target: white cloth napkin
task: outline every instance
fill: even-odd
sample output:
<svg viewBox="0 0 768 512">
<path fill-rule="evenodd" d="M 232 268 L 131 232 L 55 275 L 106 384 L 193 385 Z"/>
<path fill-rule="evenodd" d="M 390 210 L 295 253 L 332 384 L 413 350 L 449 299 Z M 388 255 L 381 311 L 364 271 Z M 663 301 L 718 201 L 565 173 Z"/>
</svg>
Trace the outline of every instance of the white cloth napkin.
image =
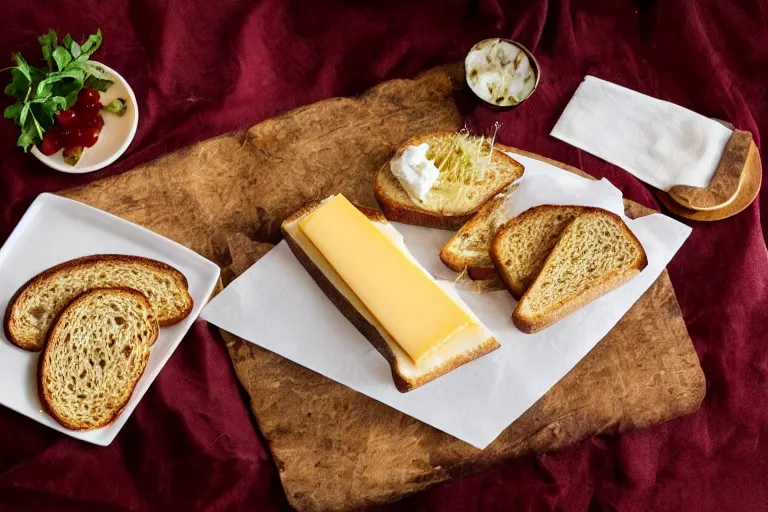
<svg viewBox="0 0 768 512">
<path fill-rule="evenodd" d="M 732 131 L 718 122 L 674 104 L 651 97 L 592 76 L 587 76 L 578 88 L 553 129 L 551 135 L 616 165 L 626 170 L 642 181 L 662 190 L 666 190 L 675 185 L 687 185 L 697 187 L 708 187 Z"/>
<path fill-rule="evenodd" d="M 202 318 L 238 336 L 263 347 L 480 448 L 485 447 L 575 366 L 616 323 L 655 280 L 690 233 L 690 228 L 666 216 L 656 214 L 626 222 L 643 245 L 648 255 L 648 266 L 631 281 L 541 332 L 531 335 L 520 333 L 510 321 L 515 300 L 505 291 L 480 294 L 459 289 L 458 294 L 491 331 L 502 346 L 497 350 L 408 393 L 401 393 L 395 388 L 387 362 L 327 298 L 283 242 L 261 259 L 212 300 L 201 314 Z M 568 173 L 548 164 L 513 154 L 525 167 L 525 174 L 511 199 L 511 204 L 521 203 L 525 208 L 548 202 L 599 206 L 618 213 L 623 212 L 621 193 L 606 180 L 592 181 Z M 409 250 L 424 268 L 434 275 L 448 279 L 457 277 L 439 259 L 440 250 L 453 233 L 448 231 L 395 224 Z"/>
</svg>

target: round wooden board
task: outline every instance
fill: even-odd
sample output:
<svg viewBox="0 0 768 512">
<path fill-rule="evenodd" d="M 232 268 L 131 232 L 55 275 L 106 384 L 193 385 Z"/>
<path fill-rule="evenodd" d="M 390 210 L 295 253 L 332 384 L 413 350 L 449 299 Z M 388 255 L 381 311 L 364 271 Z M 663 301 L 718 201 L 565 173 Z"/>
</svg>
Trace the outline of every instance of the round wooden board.
<svg viewBox="0 0 768 512">
<path fill-rule="evenodd" d="M 761 187 L 762 175 L 761 160 L 756 146 L 753 141 L 750 148 L 750 154 L 745 165 L 744 178 L 734 200 L 725 206 L 714 210 L 693 210 L 685 207 L 674 201 L 670 195 L 663 191 L 653 190 L 659 200 L 670 212 L 690 220 L 707 222 L 725 219 L 735 215 L 747 208 L 756 198 Z"/>
</svg>

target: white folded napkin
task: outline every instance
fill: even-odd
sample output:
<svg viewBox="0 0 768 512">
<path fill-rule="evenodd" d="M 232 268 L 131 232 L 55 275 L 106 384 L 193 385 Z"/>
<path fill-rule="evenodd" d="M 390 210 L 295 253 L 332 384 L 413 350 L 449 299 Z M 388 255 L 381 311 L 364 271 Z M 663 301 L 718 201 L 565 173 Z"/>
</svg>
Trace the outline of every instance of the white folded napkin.
<svg viewBox="0 0 768 512">
<path fill-rule="evenodd" d="M 587 76 L 578 88 L 550 134 L 624 169 L 642 181 L 664 191 L 675 185 L 708 187 L 732 131 L 718 122 L 672 103 L 656 99 L 592 76 Z"/>
</svg>

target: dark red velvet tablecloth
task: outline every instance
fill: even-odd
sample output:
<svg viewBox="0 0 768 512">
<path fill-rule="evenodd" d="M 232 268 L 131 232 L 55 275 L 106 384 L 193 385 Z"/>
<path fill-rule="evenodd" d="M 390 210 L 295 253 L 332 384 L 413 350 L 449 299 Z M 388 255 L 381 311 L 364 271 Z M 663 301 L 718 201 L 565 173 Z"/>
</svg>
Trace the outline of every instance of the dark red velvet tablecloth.
<svg viewBox="0 0 768 512">
<path fill-rule="evenodd" d="M 82 177 L 51 171 L 15 148 L 16 129 L 9 121 L 0 122 L 0 241 L 6 238 L 37 193 L 63 189 L 122 171 L 198 140 L 246 127 L 283 111 L 328 97 L 355 94 L 386 79 L 411 76 L 436 64 L 459 60 L 474 41 L 491 36 L 511 36 L 534 50 L 543 68 L 543 79 L 535 96 L 516 111 L 498 115 L 478 108 L 468 122 L 480 128 L 502 121 L 500 141 L 581 167 L 596 176 L 607 176 L 629 197 L 649 206 L 658 206 L 644 185 L 623 171 L 547 135 L 584 74 L 592 74 L 752 130 L 759 148 L 768 129 L 768 1 L 644 2 L 593 0 L 561 3 L 531 0 L 505 3 L 490 1 L 379 2 L 215 1 L 86 0 L 53 2 L 5 1 L 0 12 L 0 57 L 9 65 L 11 50 L 39 56 L 35 37 L 51 28 L 80 38 L 101 27 L 105 42 L 97 57 L 129 79 L 140 102 L 139 134 L 124 157 L 108 169 Z M 521 459 L 441 485 L 383 509 L 452 510 L 656 510 L 749 511 L 768 510 L 768 256 L 765 239 L 768 198 L 765 191 L 748 210 L 731 219 L 711 224 L 692 223 L 693 233 L 669 268 L 687 325 L 707 377 L 707 396 L 699 412 L 641 432 L 601 435 L 556 453 Z M 114 442 L 106 449 L 73 440 L 0 406 L 0 510 L 281 510 L 287 508 L 274 465 L 258 432 L 217 330 L 198 320 Z"/>
</svg>

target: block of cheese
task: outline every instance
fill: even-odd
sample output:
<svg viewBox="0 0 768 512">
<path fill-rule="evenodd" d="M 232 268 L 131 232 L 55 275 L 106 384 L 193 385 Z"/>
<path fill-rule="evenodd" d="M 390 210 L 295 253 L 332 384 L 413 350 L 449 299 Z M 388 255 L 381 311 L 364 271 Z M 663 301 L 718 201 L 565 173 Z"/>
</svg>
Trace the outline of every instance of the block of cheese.
<svg viewBox="0 0 768 512">
<path fill-rule="evenodd" d="M 333 196 L 323 201 L 309 204 L 284 221 L 281 228 L 291 249 L 320 287 L 339 309 L 388 361 L 397 388 L 405 393 L 499 347 L 498 343 L 458 296 L 452 283 L 435 281 L 408 252 L 399 233 L 386 220 L 380 212 L 354 206 L 342 196 Z"/>
<path fill-rule="evenodd" d="M 342 195 L 337 195 L 307 216 L 299 224 L 300 228 L 363 303 L 413 360 L 417 364 L 427 355 L 437 349 L 472 322 L 468 314 L 452 299 L 416 263 L 411 260 L 364 215 Z"/>
</svg>

